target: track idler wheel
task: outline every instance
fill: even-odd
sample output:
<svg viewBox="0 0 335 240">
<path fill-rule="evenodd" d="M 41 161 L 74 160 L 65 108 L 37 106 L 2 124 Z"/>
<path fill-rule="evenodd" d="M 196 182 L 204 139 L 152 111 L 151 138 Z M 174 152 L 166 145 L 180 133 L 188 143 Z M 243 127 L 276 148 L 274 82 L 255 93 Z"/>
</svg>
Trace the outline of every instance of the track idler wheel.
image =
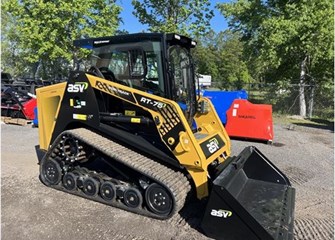
<svg viewBox="0 0 335 240">
<path fill-rule="evenodd" d="M 116 191 L 115 186 L 113 183 L 109 182 L 105 182 L 101 185 L 100 190 L 100 194 L 103 199 L 107 201 L 113 201 L 113 200 L 115 196 Z"/>
<path fill-rule="evenodd" d="M 76 183 L 78 176 L 75 174 L 71 172 L 67 173 L 66 173 L 63 178 L 63 185 L 67 190 L 72 191 L 76 189 Z"/>
<path fill-rule="evenodd" d="M 84 178 L 83 185 L 83 192 L 87 195 L 93 197 L 97 195 L 99 191 L 99 180 L 98 182 L 95 178 L 89 177 L 85 179 Z"/>
<path fill-rule="evenodd" d="M 147 203 L 149 209 L 153 212 L 160 215 L 168 215 L 171 211 L 173 206 L 173 202 L 171 197 L 169 193 L 164 188 L 159 185 L 155 183 L 153 183 L 147 187 L 145 194 L 145 199 Z"/>
<path fill-rule="evenodd" d="M 62 172 L 61 168 L 59 164 L 56 160 L 52 159 L 48 159 L 50 160 L 47 160 L 43 163 L 41 171 L 41 178 L 43 182 L 47 185 L 57 185 L 60 181 L 62 177 Z"/>
<path fill-rule="evenodd" d="M 143 198 L 141 193 L 138 189 L 131 187 L 127 189 L 126 189 L 123 195 L 125 205 L 132 208 L 136 208 L 142 205 L 143 201 Z"/>
</svg>

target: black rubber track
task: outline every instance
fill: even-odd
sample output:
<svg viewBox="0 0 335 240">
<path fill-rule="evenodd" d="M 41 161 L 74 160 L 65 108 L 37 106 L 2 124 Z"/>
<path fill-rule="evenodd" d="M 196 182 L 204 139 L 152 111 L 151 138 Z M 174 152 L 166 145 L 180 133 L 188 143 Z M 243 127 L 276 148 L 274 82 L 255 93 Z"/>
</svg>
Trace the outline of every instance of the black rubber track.
<svg viewBox="0 0 335 240">
<path fill-rule="evenodd" d="M 70 135 L 81 142 L 82 142 L 110 157 L 110 161 L 118 161 L 147 177 L 166 188 L 171 194 L 174 204 L 172 211 L 167 216 L 158 215 L 147 210 L 147 208 L 129 208 L 122 203 L 117 201 L 111 202 L 106 201 L 99 196 L 94 197 L 90 197 L 79 191 L 69 191 L 60 184 L 56 185 L 51 185 L 50 187 L 83 197 L 92 200 L 130 211 L 139 214 L 159 219 L 168 219 L 183 208 L 187 196 L 191 189 L 190 183 L 184 175 L 183 173 L 175 171 L 149 158 L 127 148 L 98 134 L 83 128 L 65 131 L 59 135 L 41 162 L 41 169 L 46 160 L 51 159 L 51 154 L 58 145 L 64 135 L 68 136 Z"/>
</svg>

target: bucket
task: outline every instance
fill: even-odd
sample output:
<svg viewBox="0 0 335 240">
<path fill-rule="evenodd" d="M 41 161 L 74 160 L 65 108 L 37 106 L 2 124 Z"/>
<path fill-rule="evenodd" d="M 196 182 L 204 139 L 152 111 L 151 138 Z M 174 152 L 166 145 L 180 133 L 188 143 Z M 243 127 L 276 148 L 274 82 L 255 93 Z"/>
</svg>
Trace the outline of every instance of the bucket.
<svg viewBox="0 0 335 240">
<path fill-rule="evenodd" d="M 214 180 L 212 188 L 201 225 L 202 229 L 207 236 L 217 239 L 232 240 L 260 240 L 284 240 L 293 239 L 294 206 L 295 196 L 295 189 L 291 185 L 287 177 L 276 167 L 255 147 L 246 147 L 237 157 L 233 157 L 225 161 L 230 161 Z"/>
</svg>

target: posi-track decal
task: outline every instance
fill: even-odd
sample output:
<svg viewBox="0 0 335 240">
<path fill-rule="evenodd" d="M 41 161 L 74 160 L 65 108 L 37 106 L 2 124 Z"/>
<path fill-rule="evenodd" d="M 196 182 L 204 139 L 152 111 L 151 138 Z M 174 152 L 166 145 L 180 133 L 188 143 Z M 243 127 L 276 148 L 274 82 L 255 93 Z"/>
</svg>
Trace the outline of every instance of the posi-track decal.
<svg viewBox="0 0 335 240">
<path fill-rule="evenodd" d="M 98 81 L 96 81 L 95 87 L 96 87 L 101 90 L 107 93 L 121 97 L 133 103 L 136 103 L 134 98 L 131 92 L 118 88 L 114 86 L 110 85 L 109 84 Z"/>
</svg>

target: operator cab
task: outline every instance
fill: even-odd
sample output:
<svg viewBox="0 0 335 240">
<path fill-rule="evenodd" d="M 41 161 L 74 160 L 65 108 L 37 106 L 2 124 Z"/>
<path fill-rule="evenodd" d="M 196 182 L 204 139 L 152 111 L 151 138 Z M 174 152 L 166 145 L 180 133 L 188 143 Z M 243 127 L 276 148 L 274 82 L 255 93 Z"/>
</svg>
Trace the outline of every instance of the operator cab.
<svg viewBox="0 0 335 240">
<path fill-rule="evenodd" d="M 191 123 L 196 110 L 195 83 L 193 61 L 190 54 L 190 49 L 195 47 L 196 43 L 189 38 L 175 34 L 144 33 L 133 34 L 108 37 L 77 40 L 73 42 L 76 47 L 91 49 L 90 60 L 90 66 L 87 70 L 87 73 L 137 89 L 149 93 L 176 101 L 180 106 L 189 122 Z"/>
</svg>

